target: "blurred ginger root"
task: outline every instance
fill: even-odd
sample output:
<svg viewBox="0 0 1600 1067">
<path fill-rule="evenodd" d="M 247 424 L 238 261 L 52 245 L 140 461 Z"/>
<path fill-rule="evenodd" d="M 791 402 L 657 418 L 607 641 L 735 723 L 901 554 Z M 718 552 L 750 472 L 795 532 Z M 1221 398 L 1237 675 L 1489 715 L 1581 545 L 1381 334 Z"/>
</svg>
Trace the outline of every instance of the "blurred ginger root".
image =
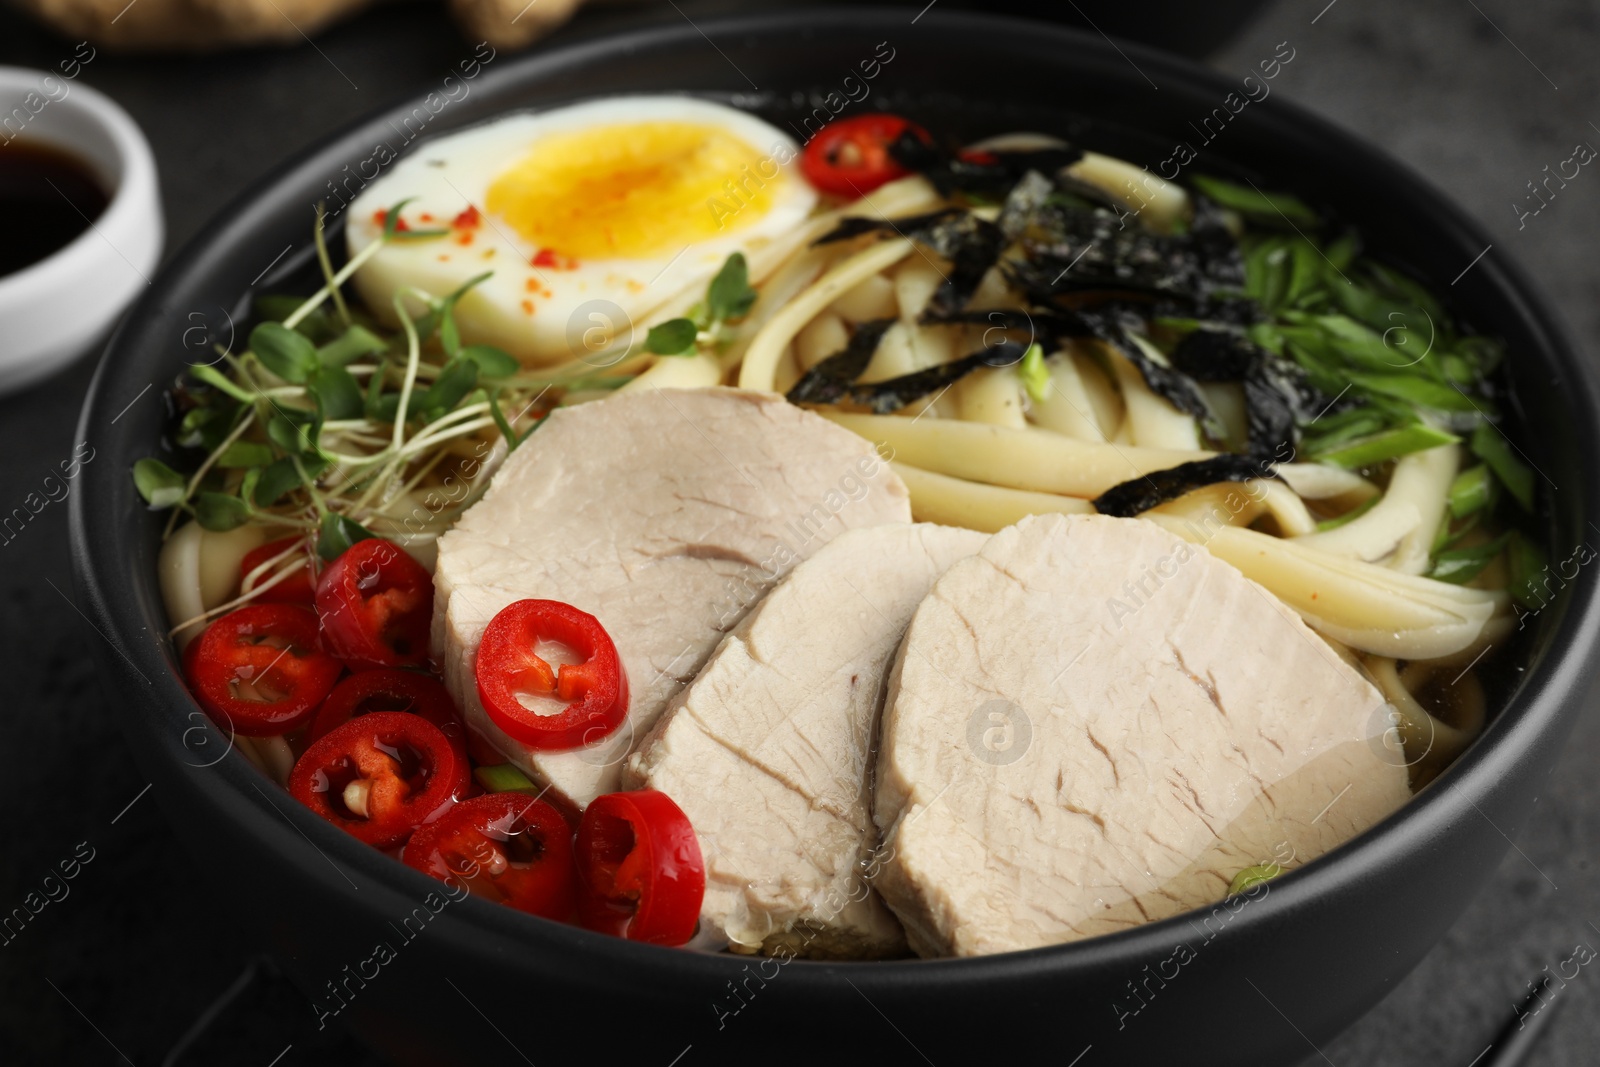
<svg viewBox="0 0 1600 1067">
<path fill-rule="evenodd" d="M 299 44 L 321 30 L 372 4 L 374 0 L 43 0 L 11 0 L 17 6 L 63 34 L 112 51 L 181 52 L 211 51 L 243 46 Z M 448 0 L 451 11 L 467 37 L 508 51 L 522 47 L 565 22 L 583 0 Z"/>
</svg>

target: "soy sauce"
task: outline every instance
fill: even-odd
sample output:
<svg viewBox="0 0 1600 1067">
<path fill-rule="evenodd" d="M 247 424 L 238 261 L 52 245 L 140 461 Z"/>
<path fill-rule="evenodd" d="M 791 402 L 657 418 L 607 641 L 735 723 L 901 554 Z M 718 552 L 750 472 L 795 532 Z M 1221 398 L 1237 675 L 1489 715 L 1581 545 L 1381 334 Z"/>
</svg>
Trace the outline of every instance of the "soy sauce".
<svg viewBox="0 0 1600 1067">
<path fill-rule="evenodd" d="M 108 202 L 107 194 L 89 165 L 73 154 L 47 144 L 19 139 L 0 145 L 0 219 L 4 219 L 5 233 L 0 239 L 0 278 L 22 269 L 52 254 L 80 235 L 102 213 Z"/>
</svg>

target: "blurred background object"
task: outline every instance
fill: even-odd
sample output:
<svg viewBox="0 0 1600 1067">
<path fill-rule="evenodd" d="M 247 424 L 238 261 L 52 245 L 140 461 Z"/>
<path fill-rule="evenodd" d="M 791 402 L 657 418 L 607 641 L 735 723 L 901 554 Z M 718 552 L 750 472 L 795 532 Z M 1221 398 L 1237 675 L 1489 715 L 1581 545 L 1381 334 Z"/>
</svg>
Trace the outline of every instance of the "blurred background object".
<svg viewBox="0 0 1600 1067">
<path fill-rule="evenodd" d="M 12 0 L 22 9 L 59 33 L 116 51 L 184 52 L 266 45 L 295 45 L 380 0 Z M 982 7 L 1007 13 L 1077 25 L 1193 56 L 1208 54 L 1235 34 L 1269 0 L 1211 0 L 1207 4 L 1180 0 L 1151 0 L 1137 5 L 1118 0 L 1000 0 Z M 507 50 L 521 49 L 566 22 L 584 2 L 636 7 L 669 3 L 673 0 L 445 0 L 465 37 Z M 979 6 L 952 2 L 946 7 Z"/>
</svg>

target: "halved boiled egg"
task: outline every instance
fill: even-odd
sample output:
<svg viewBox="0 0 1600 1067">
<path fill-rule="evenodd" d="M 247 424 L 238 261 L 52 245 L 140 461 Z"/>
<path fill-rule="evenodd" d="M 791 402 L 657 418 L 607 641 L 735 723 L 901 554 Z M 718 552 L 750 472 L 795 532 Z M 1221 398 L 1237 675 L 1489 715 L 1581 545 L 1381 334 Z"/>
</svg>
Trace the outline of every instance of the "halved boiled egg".
<svg viewBox="0 0 1600 1067">
<path fill-rule="evenodd" d="M 422 144 L 352 201 L 346 239 L 352 255 L 382 236 L 387 210 L 404 200 L 399 226 L 410 233 L 443 229 L 443 235 L 390 242 L 354 276 L 358 288 L 375 314 L 392 320 L 392 298 L 409 287 L 442 297 L 483 272 L 493 271 L 457 304 L 456 317 L 464 342 L 497 345 L 533 366 L 589 357 L 631 332 L 640 343 L 653 311 L 712 277 L 734 250 L 749 254 L 794 232 L 815 207 L 816 194 L 798 173 L 795 141 L 761 119 L 720 104 L 690 97 L 645 96 L 604 99 L 538 113 L 511 115 Z"/>
</svg>

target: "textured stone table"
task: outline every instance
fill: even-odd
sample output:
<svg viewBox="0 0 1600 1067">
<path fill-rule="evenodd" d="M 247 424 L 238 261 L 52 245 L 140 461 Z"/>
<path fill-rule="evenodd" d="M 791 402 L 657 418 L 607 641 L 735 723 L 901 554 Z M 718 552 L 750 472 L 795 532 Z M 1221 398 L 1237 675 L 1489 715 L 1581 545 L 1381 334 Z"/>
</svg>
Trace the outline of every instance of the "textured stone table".
<svg viewBox="0 0 1600 1067">
<path fill-rule="evenodd" d="M 59 898 L 0 951 L 0 1063 L 161 1064 L 191 1029 L 199 1036 L 168 1063 L 366 1065 L 367 1054 L 337 1032 L 316 1033 L 310 1011 L 291 989 L 251 965 L 244 942 L 251 920 L 197 885 L 196 862 L 167 831 L 116 731 L 117 701 L 99 689 L 86 649 L 96 636 L 71 603 L 64 504 L 50 504 L 0 555 L 0 843 L 0 911 L 8 911 L 63 862 L 91 854 Z M 1410 0 L 1281 0 L 1213 63 L 1241 75 L 1286 39 L 1298 55 L 1274 88 L 1391 149 L 1485 222 L 1496 247 L 1529 267 L 1583 338 L 1600 332 L 1599 177 L 1585 172 L 1525 226 L 1512 208 L 1544 166 L 1568 158 L 1576 142 L 1600 138 L 1599 14 L 1583 0 Z M 440 77 L 466 48 L 438 5 L 408 4 L 375 11 L 316 40 L 317 47 L 179 60 L 94 59 L 81 79 L 119 99 L 145 127 L 160 162 L 173 251 L 266 166 L 372 108 Z M 1577 942 L 1599 947 L 1600 877 L 1593 864 L 1600 838 L 1600 715 L 1581 723 L 1529 826 L 1501 828 L 1515 841 L 1489 887 L 1427 960 L 1374 1013 L 1319 1051 L 1307 1047 L 1307 1064 L 1467 1067 L 1488 1043 L 1532 978 L 1570 955 Z M 92 366 L 86 361 L 25 394 L 0 401 L 0 508 L 15 506 L 75 447 L 74 424 Z M 1543 1067 L 1600 1063 L 1600 981 L 1589 967 L 1556 997 L 1560 1015 L 1529 1063 Z M 72 55 L 72 46 L 0 9 L 0 62 L 49 67 Z M 237 981 L 239 994 L 212 1025 L 202 1018 Z M 678 0 L 691 17 L 742 5 Z M 592 10 L 579 21 L 590 30 L 612 15 Z"/>
</svg>

